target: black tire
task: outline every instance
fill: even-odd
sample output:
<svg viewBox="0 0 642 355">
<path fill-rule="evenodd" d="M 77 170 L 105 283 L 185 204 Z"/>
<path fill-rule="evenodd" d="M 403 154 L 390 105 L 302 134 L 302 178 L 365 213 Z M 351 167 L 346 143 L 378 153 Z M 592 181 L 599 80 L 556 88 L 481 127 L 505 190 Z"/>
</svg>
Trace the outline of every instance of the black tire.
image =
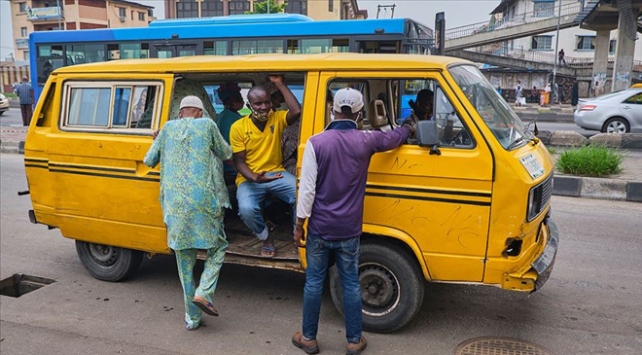
<svg viewBox="0 0 642 355">
<path fill-rule="evenodd" d="M 614 117 L 607 120 L 604 124 L 602 128 L 602 133 L 630 133 L 630 126 L 629 122 L 625 119 L 621 117 Z M 609 127 L 618 131 L 615 132 L 609 132 Z"/>
<path fill-rule="evenodd" d="M 140 251 L 79 241 L 76 241 L 76 249 L 80 260 L 85 268 L 94 278 L 105 281 L 115 282 L 124 280 L 132 276 L 137 270 L 141 263 L 144 254 Z"/>
<path fill-rule="evenodd" d="M 361 252 L 359 268 L 363 307 L 363 327 L 366 331 L 385 333 L 396 331 L 410 322 L 417 314 L 423 301 L 424 293 L 424 284 L 423 275 L 414 257 L 394 247 L 384 245 L 367 243 L 361 245 Z M 338 311 L 343 314 L 343 292 L 338 271 L 334 265 L 330 270 L 330 287 L 332 299 Z"/>
</svg>

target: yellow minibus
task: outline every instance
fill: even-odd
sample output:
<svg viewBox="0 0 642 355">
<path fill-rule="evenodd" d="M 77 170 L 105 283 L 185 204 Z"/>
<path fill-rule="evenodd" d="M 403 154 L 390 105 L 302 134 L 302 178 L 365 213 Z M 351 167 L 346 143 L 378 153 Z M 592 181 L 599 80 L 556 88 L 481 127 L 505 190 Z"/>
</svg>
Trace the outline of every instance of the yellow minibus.
<svg viewBox="0 0 642 355">
<path fill-rule="evenodd" d="M 432 90 L 434 111 L 430 121 L 420 121 L 417 136 L 393 151 L 376 154 L 371 161 L 366 190 L 360 269 L 365 330 L 384 332 L 400 329 L 416 315 L 424 298 L 425 281 L 490 286 L 530 293 L 540 288 L 551 275 L 560 236 L 550 216 L 553 173 L 553 161 L 545 146 L 525 125 L 472 62 L 450 57 L 397 54 L 360 54 L 336 53 L 308 55 L 200 56 L 165 59 L 122 60 L 71 66 L 55 70 L 46 83 L 27 134 L 24 159 L 33 209 L 29 211 L 30 221 L 59 229 L 62 236 L 74 239 L 80 260 L 89 273 L 100 280 L 118 281 L 134 275 L 144 255 L 169 254 L 159 199 L 160 168 L 149 169 L 142 161 L 153 140 L 152 133 L 176 116 L 178 102 L 187 94 L 203 97 L 209 117 L 216 116 L 218 102 L 213 87 L 231 81 L 245 88 L 266 82 L 269 74 L 283 74 L 302 103 L 298 156 L 300 161 L 308 137 L 321 132 L 331 119 L 325 100 L 328 93 L 347 86 L 360 90 L 365 98 L 363 130 L 386 130 L 394 128 L 409 114 L 408 103 L 421 90 Z M 225 262 L 305 272 L 305 249 L 293 249 L 289 211 L 276 203 L 265 208 L 275 225 L 277 257 L 270 259 L 258 257 L 261 245 L 233 212 L 227 214 L 225 222 L 229 246 Z M 341 309 L 341 293 L 337 272 L 331 272 L 330 287 L 335 304 Z"/>
</svg>

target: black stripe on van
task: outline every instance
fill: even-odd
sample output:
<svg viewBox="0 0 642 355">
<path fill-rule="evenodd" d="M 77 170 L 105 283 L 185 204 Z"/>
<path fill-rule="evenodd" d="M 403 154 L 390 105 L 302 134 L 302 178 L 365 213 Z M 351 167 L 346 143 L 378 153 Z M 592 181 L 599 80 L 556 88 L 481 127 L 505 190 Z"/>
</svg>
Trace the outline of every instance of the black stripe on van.
<svg viewBox="0 0 642 355">
<path fill-rule="evenodd" d="M 430 201 L 450 203 L 463 204 L 471 205 L 484 206 L 488 207 L 492 204 L 489 202 L 477 201 L 463 200 L 449 199 L 429 197 L 422 196 L 404 195 L 389 194 L 385 193 L 380 193 L 366 192 L 366 196 L 377 197 L 382 197 L 400 199 L 407 199 L 423 201 Z"/>
<path fill-rule="evenodd" d="M 49 166 L 55 168 L 69 168 L 73 169 L 92 170 L 111 172 L 132 173 L 132 174 L 136 172 L 135 169 L 119 168 L 112 168 L 104 167 L 90 166 L 71 164 L 66 164 L 50 163 Z"/>
<path fill-rule="evenodd" d="M 50 169 L 51 172 L 82 175 L 91 176 L 111 178 L 122 179 L 132 180 L 147 181 L 158 182 L 161 180 L 158 178 L 142 177 L 121 175 L 105 174 L 90 172 L 72 170 L 58 169 Z"/>
<path fill-rule="evenodd" d="M 372 184 L 367 184 L 366 188 L 385 190 L 399 191 L 408 192 L 425 193 L 442 194 L 453 195 L 466 196 L 483 197 L 490 198 L 492 193 L 487 193 L 467 191 L 440 190 L 435 189 L 413 188 L 409 188 L 393 186 L 378 185 Z"/>
</svg>

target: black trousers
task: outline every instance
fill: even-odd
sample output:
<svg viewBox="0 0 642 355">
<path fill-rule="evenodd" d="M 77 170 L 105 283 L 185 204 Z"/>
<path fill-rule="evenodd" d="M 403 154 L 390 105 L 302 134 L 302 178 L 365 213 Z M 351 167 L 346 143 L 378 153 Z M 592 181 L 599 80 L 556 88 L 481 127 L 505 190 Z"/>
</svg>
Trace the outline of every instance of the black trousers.
<svg viewBox="0 0 642 355">
<path fill-rule="evenodd" d="M 29 126 L 31 121 L 32 115 L 32 104 L 21 104 L 20 106 L 23 124 L 25 126 Z"/>
</svg>

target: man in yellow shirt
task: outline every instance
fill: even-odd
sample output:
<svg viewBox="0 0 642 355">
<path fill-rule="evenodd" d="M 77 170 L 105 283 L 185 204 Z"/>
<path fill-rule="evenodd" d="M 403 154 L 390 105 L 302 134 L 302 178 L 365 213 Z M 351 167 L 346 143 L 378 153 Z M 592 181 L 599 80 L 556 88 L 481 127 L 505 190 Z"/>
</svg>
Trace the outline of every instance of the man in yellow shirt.
<svg viewBox="0 0 642 355">
<path fill-rule="evenodd" d="M 248 106 L 253 113 L 236 121 L 232 126 L 230 132 L 230 142 L 232 147 L 234 162 L 238 173 L 236 181 L 239 216 L 263 244 L 261 255 L 265 257 L 271 257 L 275 256 L 274 244 L 262 215 L 261 207 L 267 195 L 273 195 L 287 203 L 292 207 L 293 217 L 296 197 L 296 177 L 284 169 L 282 160 L 281 141 L 283 131 L 286 127 L 295 123 L 299 120 L 301 112 L 301 105 L 283 80 L 283 76 L 273 75 L 268 78 L 283 95 L 288 111 L 274 111 L 268 90 L 261 86 L 254 86 L 248 93 Z"/>
</svg>

